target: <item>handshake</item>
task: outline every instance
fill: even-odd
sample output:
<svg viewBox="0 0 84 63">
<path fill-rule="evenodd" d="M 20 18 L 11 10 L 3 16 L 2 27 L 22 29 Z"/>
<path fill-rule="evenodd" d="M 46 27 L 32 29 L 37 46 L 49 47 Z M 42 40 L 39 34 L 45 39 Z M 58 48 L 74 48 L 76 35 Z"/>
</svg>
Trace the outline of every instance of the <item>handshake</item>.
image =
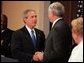
<svg viewBox="0 0 84 63">
<path fill-rule="evenodd" d="M 43 54 L 45 53 L 41 52 L 35 52 L 35 54 L 33 56 L 33 60 L 36 61 L 42 61 L 43 59 Z"/>
</svg>

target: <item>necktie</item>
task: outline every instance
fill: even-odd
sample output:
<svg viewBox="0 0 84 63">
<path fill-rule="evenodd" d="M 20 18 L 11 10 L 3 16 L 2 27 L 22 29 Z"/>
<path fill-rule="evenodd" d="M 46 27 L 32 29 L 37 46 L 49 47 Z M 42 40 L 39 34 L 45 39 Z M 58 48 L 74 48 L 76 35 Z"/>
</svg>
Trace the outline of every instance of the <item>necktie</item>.
<svg viewBox="0 0 84 63">
<path fill-rule="evenodd" d="M 34 31 L 32 29 L 31 32 L 32 41 L 34 45 L 35 48 L 36 45 L 36 39 L 34 33 Z"/>
</svg>

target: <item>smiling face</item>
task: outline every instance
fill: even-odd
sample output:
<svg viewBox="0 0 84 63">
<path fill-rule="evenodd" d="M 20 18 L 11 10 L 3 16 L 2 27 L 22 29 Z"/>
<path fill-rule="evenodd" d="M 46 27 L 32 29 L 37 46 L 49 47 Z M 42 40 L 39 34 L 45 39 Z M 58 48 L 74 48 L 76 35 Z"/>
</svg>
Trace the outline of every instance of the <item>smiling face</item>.
<svg viewBox="0 0 84 63">
<path fill-rule="evenodd" d="M 36 26 L 37 22 L 37 16 L 35 12 L 33 11 L 31 11 L 27 13 L 27 16 L 24 20 L 25 24 L 32 29 L 33 28 Z"/>
</svg>

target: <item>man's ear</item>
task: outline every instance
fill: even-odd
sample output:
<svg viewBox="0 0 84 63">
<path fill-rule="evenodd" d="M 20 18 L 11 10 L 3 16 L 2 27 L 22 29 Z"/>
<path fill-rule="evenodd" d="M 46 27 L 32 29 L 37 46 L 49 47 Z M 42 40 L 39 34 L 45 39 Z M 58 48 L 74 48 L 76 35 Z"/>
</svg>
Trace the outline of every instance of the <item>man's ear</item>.
<svg viewBox="0 0 84 63">
<path fill-rule="evenodd" d="M 24 23 L 26 23 L 26 18 L 23 19 Z"/>
</svg>

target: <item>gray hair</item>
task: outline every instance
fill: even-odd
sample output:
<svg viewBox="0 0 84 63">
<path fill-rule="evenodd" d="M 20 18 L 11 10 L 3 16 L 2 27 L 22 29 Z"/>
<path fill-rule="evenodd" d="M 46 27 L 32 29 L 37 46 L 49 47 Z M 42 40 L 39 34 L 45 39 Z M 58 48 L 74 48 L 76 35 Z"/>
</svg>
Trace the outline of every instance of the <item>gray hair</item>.
<svg viewBox="0 0 84 63">
<path fill-rule="evenodd" d="M 28 17 L 28 13 L 32 11 L 35 12 L 35 10 L 29 9 L 28 9 L 24 11 L 23 14 L 23 19 Z"/>
<path fill-rule="evenodd" d="M 59 2 L 56 2 L 52 3 L 49 7 L 49 11 L 53 11 L 53 14 L 57 16 L 62 17 L 64 13 L 64 6 Z"/>
</svg>

